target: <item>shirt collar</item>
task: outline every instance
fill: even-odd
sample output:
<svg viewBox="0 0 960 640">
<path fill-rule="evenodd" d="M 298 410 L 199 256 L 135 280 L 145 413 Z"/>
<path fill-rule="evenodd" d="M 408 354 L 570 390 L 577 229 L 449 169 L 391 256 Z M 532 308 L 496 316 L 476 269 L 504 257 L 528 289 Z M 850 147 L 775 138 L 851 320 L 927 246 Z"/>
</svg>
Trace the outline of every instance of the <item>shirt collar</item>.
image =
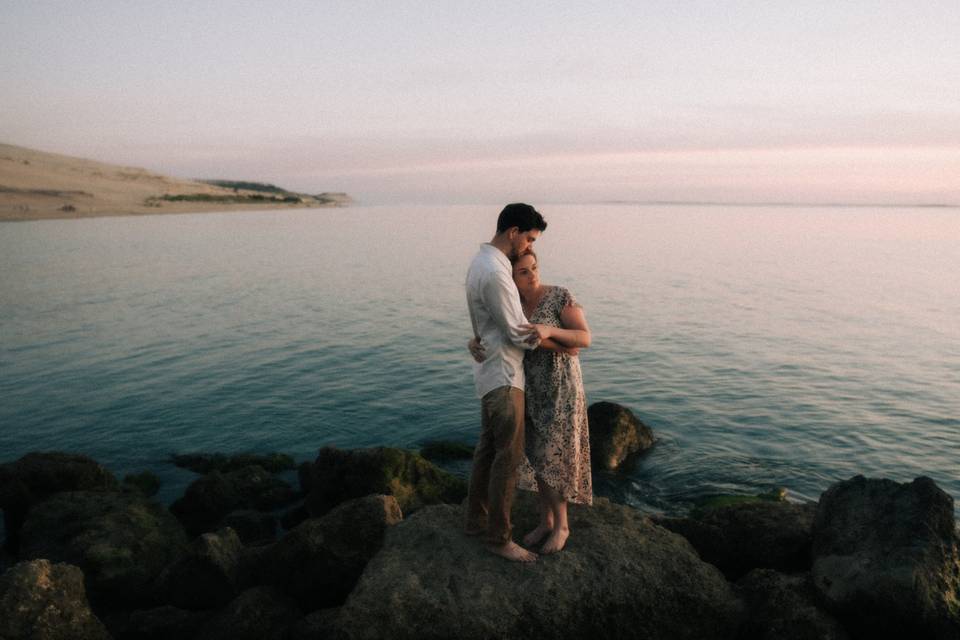
<svg viewBox="0 0 960 640">
<path fill-rule="evenodd" d="M 499 261 L 504 266 L 510 271 L 512 268 L 511 263 L 508 257 L 499 249 L 490 243 L 483 243 L 481 246 L 481 250 L 493 255 L 495 259 Z"/>
</svg>

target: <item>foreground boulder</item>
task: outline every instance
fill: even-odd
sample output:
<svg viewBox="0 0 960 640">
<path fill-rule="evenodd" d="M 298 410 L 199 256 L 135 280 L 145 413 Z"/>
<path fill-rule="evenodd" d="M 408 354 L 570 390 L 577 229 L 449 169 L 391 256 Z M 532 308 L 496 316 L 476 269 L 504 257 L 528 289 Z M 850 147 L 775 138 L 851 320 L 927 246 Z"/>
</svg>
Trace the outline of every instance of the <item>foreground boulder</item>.
<svg viewBox="0 0 960 640">
<path fill-rule="evenodd" d="M 342 604 L 356 583 L 368 561 L 380 550 L 387 528 L 401 521 L 402 513 L 394 496 L 375 495 L 345 502 L 321 518 L 312 518 L 303 522 L 273 545 L 265 549 L 257 558 L 257 576 L 260 581 L 274 585 L 295 599 L 303 610 L 310 611 Z"/>
<path fill-rule="evenodd" d="M 307 494 L 305 505 L 311 517 L 321 516 L 338 504 L 346 500 L 373 494 L 394 495 L 404 514 L 412 513 L 424 505 L 446 502 L 459 503 L 466 495 L 466 482 L 439 468 L 415 453 L 400 449 L 385 447 L 366 449 L 343 450 L 325 446 L 319 453 L 315 463 L 300 465 L 300 485 Z"/>
<path fill-rule="evenodd" d="M 104 618 L 104 622 L 115 640 L 182 640 L 194 638 L 199 629 L 211 618 L 213 612 L 205 611 L 189 611 L 167 605 L 148 609 L 113 613 Z"/>
<path fill-rule="evenodd" d="M 655 522 L 687 538 L 696 549 L 702 559 L 718 567 L 731 580 L 737 580 L 753 568 L 767 568 L 787 572 L 806 570 L 810 567 L 811 529 L 817 506 L 813 504 L 799 504 L 758 500 L 751 503 L 734 504 L 701 512 L 698 517 L 680 518 L 656 518 Z"/>
<path fill-rule="evenodd" d="M 31 507 L 51 495 L 60 492 L 86 490 L 116 490 L 119 486 L 114 475 L 93 459 L 83 455 L 55 452 L 35 452 L 26 455 L 14 462 L 0 465 L 0 509 L 4 509 L 4 517 L 7 548 L 13 551 L 18 550 L 20 529 Z"/>
<path fill-rule="evenodd" d="M 449 638 L 472 639 L 501 638 L 575 638 L 718 639 L 735 637 L 740 605 L 718 569 L 701 561 L 686 540 L 656 525 L 636 511 L 598 498 L 593 507 L 570 506 L 572 536 L 563 552 L 528 565 L 508 562 L 488 552 L 478 541 L 462 534 L 462 507 L 450 505 L 428 506 L 387 531 L 384 547 L 367 566 L 357 586 L 338 613 L 331 633 L 334 638 Z M 517 509 L 519 532 L 535 526 L 535 502 L 529 499 Z"/>
<path fill-rule="evenodd" d="M 192 541 L 184 554 L 165 569 L 158 579 L 158 590 L 164 602 L 185 609 L 210 609 L 225 605 L 235 597 L 249 581 L 242 566 L 241 557 L 243 547 L 239 537 L 232 529 L 228 528 L 216 532 L 204 534 Z"/>
<path fill-rule="evenodd" d="M 813 528 L 813 580 L 822 598 L 856 636 L 867 636 L 953 639 L 960 638 L 960 545 L 955 524 L 953 499 L 928 478 L 920 477 L 909 483 L 900 484 L 889 480 L 875 480 L 857 476 L 852 479 L 834 484 L 821 497 Z"/>
<path fill-rule="evenodd" d="M 110 636 L 104 626 L 91 611 L 85 593 L 82 571 L 76 567 L 65 564 L 53 564 L 46 560 L 19 563 L 0 577 L 0 638 L 10 640 L 109 640 Z"/>
<path fill-rule="evenodd" d="M 287 635 L 288 628 L 302 617 L 302 613 L 291 600 L 273 588 L 260 586 L 249 589 L 240 594 L 225 607 L 210 617 L 202 626 L 196 636 L 196 640 L 283 640 Z"/>
<path fill-rule="evenodd" d="M 644 424 L 627 408 L 619 404 L 608 402 L 598 402 L 588 407 L 588 418 L 590 435 L 591 463 L 595 469 L 612 471 L 620 467 L 626 459 L 632 455 L 645 451 L 653 446 L 655 440 L 652 430 Z"/>
<path fill-rule="evenodd" d="M 226 516 L 236 510 L 250 509 L 268 511 L 290 504 L 299 496 L 288 483 L 276 477 L 260 466 L 249 466 L 237 470 L 224 473 L 213 471 L 191 483 L 183 496 L 171 505 L 171 510 L 183 524 L 189 534 L 194 536 L 220 528 Z"/>
<path fill-rule="evenodd" d="M 76 565 L 83 570 L 89 595 L 94 604 L 121 605 L 135 605 L 153 602 L 154 580 L 170 562 L 180 554 L 186 543 L 186 537 L 181 526 L 165 508 L 137 493 L 72 492 L 56 494 L 32 508 L 22 530 L 21 556 L 26 559 L 44 558 Z"/>
<path fill-rule="evenodd" d="M 848 635 L 837 619 L 820 607 L 817 601 L 817 595 L 809 573 L 788 575 L 768 569 L 754 569 L 736 585 L 747 606 L 747 616 L 741 631 L 740 640 L 847 640 Z"/>
</svg>

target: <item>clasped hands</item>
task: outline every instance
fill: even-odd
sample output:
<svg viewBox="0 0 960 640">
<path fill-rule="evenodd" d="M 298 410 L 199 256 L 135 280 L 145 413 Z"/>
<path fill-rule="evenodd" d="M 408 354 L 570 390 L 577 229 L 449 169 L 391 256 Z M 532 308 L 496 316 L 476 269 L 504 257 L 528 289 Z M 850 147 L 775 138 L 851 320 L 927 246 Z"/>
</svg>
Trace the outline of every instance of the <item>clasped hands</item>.
<svg viewBox="0 0 960 640">
<path fill-rule="evenodd" d="M 550 325 L 531 323 L 519 325 L 520 332 L 528 335 L 526 341 L 530 344 L 535 344 L 550 339 L 552 334 Z M 476 362 L 481 363 L 486 359 L 485 349 L 479 337 L 474 337 L 468 343 L 468 349 L 471 355 Z M 566 347 L 558 343 L 553 342 L 554 350 L 573 356 L 579 354 L 579 349 L 574 347 Z"/>
</svg>

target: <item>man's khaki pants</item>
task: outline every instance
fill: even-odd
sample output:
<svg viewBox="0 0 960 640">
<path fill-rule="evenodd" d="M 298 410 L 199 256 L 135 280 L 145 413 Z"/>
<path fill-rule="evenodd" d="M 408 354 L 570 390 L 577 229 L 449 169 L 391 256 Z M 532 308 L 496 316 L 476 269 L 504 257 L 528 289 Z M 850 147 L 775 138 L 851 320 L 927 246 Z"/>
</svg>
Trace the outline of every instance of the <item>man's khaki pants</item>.
<svg viewBox="0 0 960 640">
<path fill-rule="evenodd" d="M 490 391 L 481 400 L 481 436 L 474 452 L 472 473 L 470 477 L 466 521 L 466 533 L 478 534 L 486 530 L 486 541 L 492 544 L 501 545 L 511 541 L 511 525 L 510 514 L 517 481 L 518 468 L 523 456 L 524 436 L 524 392 L 514 387 L 504 386 Z"/>
</svg>

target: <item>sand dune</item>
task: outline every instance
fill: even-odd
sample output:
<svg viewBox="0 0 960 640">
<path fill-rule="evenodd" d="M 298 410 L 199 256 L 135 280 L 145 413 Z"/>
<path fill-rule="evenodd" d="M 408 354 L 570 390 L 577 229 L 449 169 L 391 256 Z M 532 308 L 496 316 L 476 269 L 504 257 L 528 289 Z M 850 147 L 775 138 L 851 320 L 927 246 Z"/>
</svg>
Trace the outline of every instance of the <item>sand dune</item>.
<svg viewBox="0 0 960 640">
<path fill-rule="evenodd" d="M 231 188 L 159 175 L 140 168 L 114 165 L 8 145 L 0 143 L 0 221 L 123 215 L 149 215 L 173 213 L 242 210 L 273 208 L 298 208 L 346 205 L 350 203 L 350 197 L 342 193 L 326 193 L 314 195 Z"/>
</svg>

